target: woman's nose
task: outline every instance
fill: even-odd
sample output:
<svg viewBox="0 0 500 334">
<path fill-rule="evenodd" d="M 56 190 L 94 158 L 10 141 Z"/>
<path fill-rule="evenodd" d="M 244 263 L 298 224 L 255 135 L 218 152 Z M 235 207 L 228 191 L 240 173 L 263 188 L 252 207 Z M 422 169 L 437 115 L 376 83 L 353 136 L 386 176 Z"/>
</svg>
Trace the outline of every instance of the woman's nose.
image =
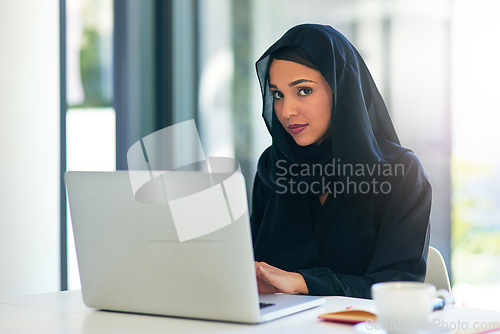
<svg viewBox="0 0 500 334">
<path fill-rule="evenodd" d="M 283 100 L 282 111 L 282 113 L 284 117 L 289 118 L 292 116 L 296 116 L 298 114 L 298 110 L 297 105 L 293 99 Z"/>
</svg>

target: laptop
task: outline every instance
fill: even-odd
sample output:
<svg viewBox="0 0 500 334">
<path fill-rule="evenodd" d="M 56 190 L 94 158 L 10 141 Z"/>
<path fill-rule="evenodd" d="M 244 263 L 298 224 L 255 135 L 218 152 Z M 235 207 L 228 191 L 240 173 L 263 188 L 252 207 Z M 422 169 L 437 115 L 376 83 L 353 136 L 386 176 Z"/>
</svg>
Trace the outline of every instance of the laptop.
<svg viewBox="0 0 500 334">
<path fill-rule="evenodd" d="M 162 171 L 70 172 L 65 175 L 84 303 L 90 308 L 125 312 L 254 324 L 268 321 L 322 305 L 325 298 L 312 296 L 279 294 L 258 294 L 244 178 L 240 172 L 215 174 L 197 171 Z M 141 179 L 152 180 L 142 187 L 133 186 Z"/>
</svg>

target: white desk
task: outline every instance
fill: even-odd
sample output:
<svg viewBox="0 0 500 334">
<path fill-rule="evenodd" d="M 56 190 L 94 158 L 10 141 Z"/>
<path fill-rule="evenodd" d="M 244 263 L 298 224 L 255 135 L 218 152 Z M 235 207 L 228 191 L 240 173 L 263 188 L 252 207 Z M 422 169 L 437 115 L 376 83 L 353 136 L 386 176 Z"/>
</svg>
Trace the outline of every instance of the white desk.
<svg viewBox="0 0 500 334">
<path fill-rule="evenodd" d="M 328 297 L 325 306 L 316 308 L 267 323 L 258 325 L 248 325 L 173 318 L 98 311 L 86 307 L 83 303 L 80 291 L 71 291 L 5 298 L 0 299 L 0 333 L 118 333 L 275 333 L 325 333 L 333 330 L 337 333 L 352 333 L 352 326 L 322 322 L 317 319 L 317 315 L 329 311 L 339 310 L 351 305 L 370 305 L 372 301 L 359 299 L 339 297 Z"/>
<path fill-rule="evenodd" d="M 316 308 L 267 323 L 258 325 L 246 325 L 174 318 L 99 311 L 87 308 L 83 303 L 80 291 L 69 291 L 44 294 L 4 298 L 0 299 L 0 333 L 50 333 L 55 334 L 90 333 L 94 334 L 105 333 L 232 333 L 341 333 L 355 333 L 353 326 L 319 321 L 316 316 L 321 313 L 342 310 L 348 306 L 365 307 L 373 306 L 371 300 L 341 297 L 327 297 L 326 304 L 322 307 Z M 456 307 L 445 312 L 435 312 L 436 316 L 451 323 L 459 321 L 463 324 L 468 321 L 471 330 L 473 322 L 498 321 L 500 326 L 500 313 L 475 309 Z"/>
</svg>

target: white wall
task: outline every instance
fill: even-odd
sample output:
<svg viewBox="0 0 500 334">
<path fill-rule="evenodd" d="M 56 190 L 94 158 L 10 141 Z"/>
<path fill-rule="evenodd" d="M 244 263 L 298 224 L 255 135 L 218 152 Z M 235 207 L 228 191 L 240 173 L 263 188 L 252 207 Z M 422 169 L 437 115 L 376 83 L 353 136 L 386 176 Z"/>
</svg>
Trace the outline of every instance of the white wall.
<svg viewBox="0 0 500 334">
<path fill-rule="evenodd" d="M 59 0 L 0 0 L 0 192 L 0 295 L 25 294 L 59 290 L 59 101 Z"/>
</svg>

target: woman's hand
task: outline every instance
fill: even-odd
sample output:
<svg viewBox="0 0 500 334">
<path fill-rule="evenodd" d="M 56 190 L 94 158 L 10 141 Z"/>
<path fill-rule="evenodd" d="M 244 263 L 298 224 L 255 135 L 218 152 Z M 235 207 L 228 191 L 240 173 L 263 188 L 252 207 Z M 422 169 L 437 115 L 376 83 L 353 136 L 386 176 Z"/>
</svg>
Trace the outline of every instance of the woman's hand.
<svg viewBox="0 0 500 334">
<path fill-rule="evenodd" d="M 264 262 L 259 262 L 255 261 L 255 266 L 258 288 L 259 293 L 271 294 L 272 293 L 284 293 L 288 294 L 293 293 L 297 293 L 308 294 L 308 288 L 302 275 L 298 273 L 288 272 L 272 266 Z"/>
</svg>

